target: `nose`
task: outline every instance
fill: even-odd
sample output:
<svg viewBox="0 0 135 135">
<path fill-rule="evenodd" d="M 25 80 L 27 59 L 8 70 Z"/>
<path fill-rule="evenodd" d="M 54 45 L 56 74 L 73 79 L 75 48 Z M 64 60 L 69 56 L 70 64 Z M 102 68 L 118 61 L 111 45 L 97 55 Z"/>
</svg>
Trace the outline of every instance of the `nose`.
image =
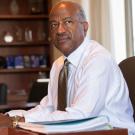
<svg viewBox="0 0 135 135">
<path fill-rule="evenodd" d="M 60 34 L 65 32 L 65 28 L 63 24 L 64 23 L 59 23 L 58 30 L 57 28 L 57 33 Z"/>
</svg>

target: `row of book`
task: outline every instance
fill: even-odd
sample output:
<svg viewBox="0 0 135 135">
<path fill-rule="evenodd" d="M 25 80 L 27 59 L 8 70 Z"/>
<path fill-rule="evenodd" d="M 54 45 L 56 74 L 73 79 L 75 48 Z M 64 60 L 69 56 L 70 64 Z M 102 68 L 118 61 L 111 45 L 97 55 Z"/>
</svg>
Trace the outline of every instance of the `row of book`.
<svg viewBox="0 0 135 135">
<path fill-rule="evenodd" d="M 16 68 L 30 68 L 43 67 L 47 67 L 48 63 L 48 59 L 47 55 L 29 55 L 31 56 L 25 55 L 26 56 L 19 55 L 13 56 L 15 55 L 9 55 L 11 56 L 3 57 L 1 55 L 0 60 L 0 68 L 5 68 L 9 69 Z"/>
</svg>

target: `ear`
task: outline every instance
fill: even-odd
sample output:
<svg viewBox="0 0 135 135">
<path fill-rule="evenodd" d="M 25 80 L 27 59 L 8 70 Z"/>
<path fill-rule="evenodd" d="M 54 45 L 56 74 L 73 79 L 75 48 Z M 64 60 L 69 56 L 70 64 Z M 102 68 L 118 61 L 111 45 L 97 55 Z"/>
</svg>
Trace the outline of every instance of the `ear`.
<svg viewBox="0 0 135 135">
<path fill-rule="evenodd" d="M 89 25 L 87 21 L 84 21 L 83 24 L 84 33 L 86 34 L 88 30 Z"/>
</svg>

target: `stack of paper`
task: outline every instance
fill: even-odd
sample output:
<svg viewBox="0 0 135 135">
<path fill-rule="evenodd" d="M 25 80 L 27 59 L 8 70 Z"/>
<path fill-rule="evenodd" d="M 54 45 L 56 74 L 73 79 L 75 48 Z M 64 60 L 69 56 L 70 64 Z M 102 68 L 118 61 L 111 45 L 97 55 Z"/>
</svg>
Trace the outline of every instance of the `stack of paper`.
<svg viewBox="0 0 135 135">
<path fill-rule="evenodd" d="M 42 122 L 28 123 L 20 122 L 18 123 L 18 127 L 28 130 L 35 131 L 33 132 L 46 133 L 59 133 L 76 132 L 85 131 L 102 130 L 106 130 L 111 129 L 110 125 L 109 124 L 109 119 L 108 121 L 107 117 L 101 116 L 100 117 L 88 118 L 77 120 L 70 120 L 47 122 Z"/>
</svg>

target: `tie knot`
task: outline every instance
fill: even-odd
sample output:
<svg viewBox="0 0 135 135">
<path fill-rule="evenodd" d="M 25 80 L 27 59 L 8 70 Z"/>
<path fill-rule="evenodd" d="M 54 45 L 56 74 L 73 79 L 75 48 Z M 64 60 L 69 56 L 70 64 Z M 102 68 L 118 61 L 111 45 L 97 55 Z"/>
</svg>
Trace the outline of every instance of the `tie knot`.
<svg viewBox="0 0 135 135">
<path fill-rule="evenodd" d="M 69 62 L 70 63 L 67 58 L 66 60 L 65 58 L 64 62 L 64 66 L 68 66 Z"/>
</svg>

